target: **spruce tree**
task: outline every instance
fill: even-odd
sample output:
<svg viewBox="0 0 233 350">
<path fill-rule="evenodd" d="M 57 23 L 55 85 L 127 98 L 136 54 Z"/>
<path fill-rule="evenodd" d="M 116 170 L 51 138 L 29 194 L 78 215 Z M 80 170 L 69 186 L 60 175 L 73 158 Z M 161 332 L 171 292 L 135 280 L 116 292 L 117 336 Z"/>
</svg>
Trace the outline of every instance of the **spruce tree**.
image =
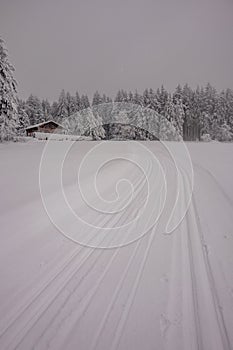
<svg viewBox="0 0 233 350">
<path fill-rule="evenodd" d="M 57 109 L 57 118 L 56 116 L 57 121 L 61 122 L 66 118 L 68 117 L 67 98 L 67 96 L 64 89 L 63 89 L 59 97 Z"/>
<path fill-rule="evenodd" d="M 27 100 L 26 103 L 26 111 L 30 121 L 31 126 L 32 125 L 37 124 L 42 122 L 45 121 L 45 118 L 43 114 L 42 106 L 41 102 L 38 97 L 31 94 Z"/>
<path fill-rule="evenodd" d="M 79 94 L 78 91 L 76 91 L 75 96 L 75 102 L 76 108 L 76 112 L 80 110 L 81 110 L 81 99 Z"/>
<path fill-rule="evenodd" d="M 85 109 L 91 106 L 90 105 L 89 99 L 87 95 L 82 95 L 81 98 L 81 109 Z"/>
<path fill-rule="evenodd" d="M 3 40 L 0 37 L 0 141 L 13 139 L 16 135 L 19 122 L 17 112 L 17 99 L 16 95 L 17 91 L 16 87 L 17 85 L 16 81 L 14 78 L 14 67 L 10 63 L 8 59 L 8 53 Z"/>
<path fill-rule="evenodd" d="M 67 91 L 66 98 L 66 104 L 68 116 L 69 116 L 73 114 L 77 111 L 76 102 L 76 98 L 73 96 L 68 92 Z"/>
<path fill-rule="evenodd" d="M 49 102 L 46 98 L 46 100 L 42 100 L 42 106 L 43 118 L 46 120 L 50 120 L 51 118 L 51 107 Z"/>
<path fill-rule="evenodd" d="M 28 115 L 26 111 L 26 103 L 24 101 L 20 100 L 18 100 L 18 106 L 17 110 L 19 121 L 18 130 L 18 134 L 20 135 L 24 135 L 25 133 L 26 128 L 30 125 L 30 121 Z"/>
<path fill-rule="evenodd" d="M 53 120 L 58 120 L 57 113 L 58 115 L 58 103 L 59 102 L 55 101 L 52 103 L 51 110 L 51 115 Z"/>
<path fill-rule="evenodd" d="M 92 102 L 92 105 L 97 105 L 102 103 L 103 101 L 103 100 L 98 91 L 97 90 L 94 94 Z"/>
</svg>

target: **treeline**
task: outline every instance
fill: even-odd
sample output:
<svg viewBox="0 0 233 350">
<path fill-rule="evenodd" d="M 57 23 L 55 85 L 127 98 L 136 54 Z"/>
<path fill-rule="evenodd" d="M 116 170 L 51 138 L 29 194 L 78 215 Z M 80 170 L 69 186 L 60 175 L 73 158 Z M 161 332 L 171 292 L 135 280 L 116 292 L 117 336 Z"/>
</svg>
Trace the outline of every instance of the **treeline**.
<svg viewBox="0 0 233 350">
<path fill-rule="evenodd" d="M 182 86 L 178 85 L 174 92 L 168 92 L 163 86 L 157 90 L 149 89 L 145 89 L 143 93 L 122 90 L 118 91 L 113 101 L 109 96 L 102 95 L 97 91 L 90 102 L 88 96 L 77 92 L 73 95 L 68 92 L 62 91 L 57 101 L 51 103 L 47 100 L 40 100 L 37 96 L 31 95 L 25 102 L 17 97 L 17 84 L 14 78 L 14 68 L 10 63 L 8 59 L 8 54 L 2 39 L 0 37 L 0 141 L 13 139 L 15 136 L 24 134 L 27 126 L 35 124 L 51 119 L 63 124 L 67 124 L 68 130 L 73 121 L 78 124 L 78 112 L 87 110 L 87 113 L 82 115 L 82 121 L 78 127 L 83 130 L 83 125 L 87 124 L 100 126 L 102 115 L 92 116 L 91 110 L 100 105 L 107 104 L 111 102 L 120 102 L 134 105 L 154 111 L 157 118 L 157 124 L 150 126 L 150 130 L 163 130 L 164 135 L 168 124 L 173 127 L 184 140 L 193 140 L 210 139 L 222 141 L 233 141 L 233 92 L 230 88 L 219 92 L 209 84 L 204 87 L 198 87 L 194 89 L 187 85 Z M 142 112 L 136 119 L 137 126 L 146 129 L 148 124 L 146 119 Z M 110 135 L 118 128 L 114 127 L 110 129 L 105 126 L 105 134 L 109 138 L 115 135 Z M 115 115 L 115 125 L 119 121 L 116 119 L 124 117 L 124 122 L 128 117 L 123 110 L 121 116 Z M 147 133 L 140 131 L 139 137 L 148 138 Z M 158 126 L 158 121 L 162 120 L 162 124 Z M 75 114 L 77 118 L 69 118 Z M 104 113 L 106 114 L 107 108 Z"/>
<path fill-rule="evenodd" d="M 206 137 L 215 140 L 224 141 L 228 141 L 232 140 L 233 128 L 233 91 L 229 89 L 219 92 L 209 84 L 204 87 L 198 87 L 194 89 L 187 85 L 181 86 L 179 84 L 173 93 L 168 92 L 163 86 L 157 90 L 147 89 L 142 93 L 122 90 L 118 91 L 113 101 L 116 102 L 133 103 L 153 110 L 165 118 L 178 129 L 181 136 L 185 140 L 199 140 Z M 40 101 L 38 97 L 32 95 L 25 101 L 19 101 L 19 106 L 18 110 L 22 126 L 22 128 L 30 124 L 35 124 L 45 120 L 52 119 L 63 124 L 66 118 L 79 111 L 100 104 L 112 102 L 112 99 L 104 94 L 102 95 L 97 91 L 90 102 L 87 95 L 81 95 L 77 92 L 73 95 L 62 90 L 58 100 L 50 104 L 47 99 Z"/>
</svg>

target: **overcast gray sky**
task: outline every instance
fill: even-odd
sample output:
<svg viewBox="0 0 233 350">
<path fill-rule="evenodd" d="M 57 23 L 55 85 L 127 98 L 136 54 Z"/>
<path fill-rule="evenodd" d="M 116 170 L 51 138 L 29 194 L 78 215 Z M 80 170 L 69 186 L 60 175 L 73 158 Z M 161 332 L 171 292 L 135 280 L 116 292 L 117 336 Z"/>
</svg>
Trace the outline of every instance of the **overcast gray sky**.
<svg viewBox="0 0 233 350">
<path fill-rule="evenodd" d="M 187 82 L 194 87 L 198 84 L 202 85 L 209 81 L 219 89 L 233 87 L 233 0 L 68 0 L 0 0 L 0 34 L 6 42 L 13 63 L 16 69 L 16 75 L 19 85 L 19 95 L 25 99 L 31 92 L 42 98 L 47 97 L 52 100 L 57 98 L 62 88 L 72 92 L 77 91 L 91 95 L 96 89 L 112 96 L 120 88 L 142 91 L 146 87 L 158 88 L 162 83 L 169 91 L 178 84 Z"/>
</svg>

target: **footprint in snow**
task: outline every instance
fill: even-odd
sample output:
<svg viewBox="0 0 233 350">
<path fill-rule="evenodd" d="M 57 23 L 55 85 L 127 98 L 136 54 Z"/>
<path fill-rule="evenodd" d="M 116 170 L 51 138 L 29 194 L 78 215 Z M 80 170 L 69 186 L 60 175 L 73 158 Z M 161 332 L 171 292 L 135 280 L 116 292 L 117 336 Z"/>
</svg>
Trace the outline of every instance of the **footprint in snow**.
<svg viewBox="0 0 233 350">
<path fill-rule="evenodd" d="M 167 318 L 166 317 L 164 314 L 161 314 L 160 319 L 160 328 L 162 336 L 164 339 L 166 336 L 166 334 L 168 330 L 171 325 L 171 321 Z"/>
</svg>

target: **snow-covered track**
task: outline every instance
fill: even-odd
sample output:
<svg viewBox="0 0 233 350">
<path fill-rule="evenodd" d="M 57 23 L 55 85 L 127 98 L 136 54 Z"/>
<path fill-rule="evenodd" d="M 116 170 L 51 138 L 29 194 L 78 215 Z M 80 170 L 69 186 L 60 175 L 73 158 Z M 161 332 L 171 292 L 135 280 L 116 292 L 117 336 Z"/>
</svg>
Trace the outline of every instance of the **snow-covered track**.
<svg viewBox="0 0 233 350">
<path fill-rule="evenodd" d="M 153 226 L 148 225 L 163 206 L 164 187 L 163 178 L 156 173 L 150 153 L 144 156 L 143 163 L 148 179 L 139 171 L 132 172 L 133 166 L 122 167 L 122 163 L 109 163 L 99 175 L 104 186 L 101 195 L 110 199 L 109 193 L 115 190 L 115 183 L 110 174 L 117 173 L 114 178 L 130 178 L 134 186 L 134 200 L 122 211 L 120 202 L 115 204 L 116 215 L 104 215 L 95 211 L 87 212 L 85 218 L 94 226 L 86 227 L 78 236 L 82 245 L 73 242 L 63 235 L 52 225 L 42 207 L 39 194 L 28 192 L 17 212 L 15 203 L 10 211 L 4 210 L 0 219 L 3 230 L 0 237 L 1 241 L 0 269 L 2 277 L 0 291 L 0 348 L 4 350 L 74 350 L 124 350 L 129 349 L 162 350 L 231 350 L 233 345 L 233 300 L 232 251 L 233 247 L 232 232 L 232 192 L 227 190 L 227 183 L 220 180 L 225 168 L 216 173 L 204 160 L 199 164 L 197 156 L 194 163 L 195 185 L 191 203 L 179 226 L 169 234 L 165 234 L 165 227 L 175 201 L 177 180 L 176 169 L 167 152 L 157 143 L 144 143 L 158 158 L 162 165 L 168 185 L 168 191 L 163 213 Z M 189 175 L 180 167 L 180 196 L 176 214 L 181 217 L 185 211 L 190 189 Z M 141 213 L 145 216 L 141 224 L 136 221 L 134 225 L 125 226 L 120 236 L 111 235 L 100 227 L 120 227 Z M 57 191 L 50 189 L 49 199 L 57 205 L 54 211 L 59 221 L 76 225 L 75 221 L 70 222 L 59 205 Z M 147 179 L 152 184 L 149 192 L 153 199 L 145 212 L 141 211 L 147 200 Z M 76 187 L 68 180 L 65 185 L 66 193 L 72 197 Z M 27 185 L 23 166 L 19 170 L 22 182 L 20 186 Z M 35 145 L 28 144 L 28 153 L 35 155 Z M 73 208 L 86 210 L 78 199 Z M 135 234 L 137 229 L 142 230 L 148 228 L 141 237 Z M 130 193 L 125 193 L 125 203 L 131 198 Z M 110 182 L 102 179 L 106 175 L 110 176 Z M 135 161 L 144 154 L 135 154 Z M 133 142 L 129 152 L 134 152 Z M 109 151 L 114 151 L 115 143 Z M 14 192 L 18 185 L 13 185 Z"/>
</svg>

